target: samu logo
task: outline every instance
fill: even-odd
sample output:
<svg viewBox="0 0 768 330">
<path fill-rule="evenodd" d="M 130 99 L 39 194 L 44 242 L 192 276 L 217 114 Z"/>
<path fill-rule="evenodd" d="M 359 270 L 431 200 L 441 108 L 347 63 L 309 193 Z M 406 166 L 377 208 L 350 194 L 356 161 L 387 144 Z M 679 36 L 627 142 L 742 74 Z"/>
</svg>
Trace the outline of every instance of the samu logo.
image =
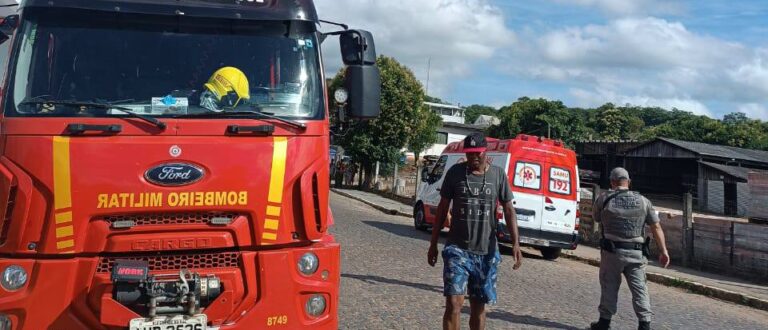
<svg viewBox="0 0 768 330">
<path fill-rule="evenodd" d="M 182 163 L 173 163 L 169 164 L 162 164 L 146 171 L 144 176 L 147 181 L 154 184 L 162 186 L 180 186 L 192 184 L 202 179 L 204 175 L 203 169 L 194 165 Z"/>
</svg>

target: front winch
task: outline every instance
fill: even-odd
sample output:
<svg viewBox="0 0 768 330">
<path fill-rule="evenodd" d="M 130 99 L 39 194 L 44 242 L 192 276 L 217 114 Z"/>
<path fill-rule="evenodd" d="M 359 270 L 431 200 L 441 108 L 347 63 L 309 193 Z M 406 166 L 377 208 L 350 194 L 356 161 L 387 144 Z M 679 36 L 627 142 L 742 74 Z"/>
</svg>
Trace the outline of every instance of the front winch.
<svg viewBox="0 0 768 330">
<path fill-rule="evenodd" d="M 112 268 L 111 279 L 113 283 L 113 299 L 139 313 L 154 317 L 160 314 L 171 314 L 184 313 L 191 316 L 199 313 L 200 307 L 206 307 L 214 301 L 222 292 L 222 284 L 219 277 L 212 275 L 202 276 L 197 273 L 193 273 L 185 269 L 180 270 L 178 275 L 174 274 L 160 275 L 149 275 L 148 263 L 143 261 L 117 260 Z"/>
</svg>

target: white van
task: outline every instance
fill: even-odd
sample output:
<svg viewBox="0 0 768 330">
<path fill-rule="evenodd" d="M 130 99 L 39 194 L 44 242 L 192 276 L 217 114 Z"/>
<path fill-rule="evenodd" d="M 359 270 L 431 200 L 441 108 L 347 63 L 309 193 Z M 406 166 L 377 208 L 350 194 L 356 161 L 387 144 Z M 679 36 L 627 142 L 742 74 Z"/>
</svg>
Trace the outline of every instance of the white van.
<svg viewBox="0 0 768 330">
<path fill-rule="evenodd" d="M 504 169 L 508 175 L 513 193 L 521 244 L 535 247 L 540 250 L 545 259 L 554 260 L 559 256 L 562 249 L 575 249 L 579 241 L 579 182 L 576 155 L 572 150 L 565 148 L 561 142 L 527 135 L 518 135 L 515 139 L 503 140 L 488 139 L 488 146 L 486 155 L 491 163 Z M 450 167 L 465 160 L 462 142 L 455 142 L 448 145 L 427 177 L 421 179 L 425 182 L 420 186 L 414 206 L 414 226 L 420 230 L 426 230 L 434 223 L 444 175 Z M 500 206 L 496 211 L 499 219 L 498 238 L 500 243 L 511 243 L 510 236 L 505 227 L 502 210 Z"/>
</svg>

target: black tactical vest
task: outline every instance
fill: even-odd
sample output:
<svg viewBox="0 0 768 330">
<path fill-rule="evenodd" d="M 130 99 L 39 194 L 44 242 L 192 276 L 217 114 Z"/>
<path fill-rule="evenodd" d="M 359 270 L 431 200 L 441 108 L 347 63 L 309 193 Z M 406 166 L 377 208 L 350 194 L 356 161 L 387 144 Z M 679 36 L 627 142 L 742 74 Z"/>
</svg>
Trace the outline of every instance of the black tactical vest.
<svg viewBox="0 0 768 330">
<path fill-rule="evenodd" d="M 608 194 L 609 198 L 601 211 L 601 220 L 604 235 L 609 234 L 624 239 L 631 240 L 639 237 L 643 237 L 644 233 L 645 222 L 647 214 L 647 208 L 646 201 L 640 193 L 632 191 L 622 191 L 620 192 L 611 192 Z M 614 194 L 618 194 L 612 198 L 609 197 Z"/>
</svg>

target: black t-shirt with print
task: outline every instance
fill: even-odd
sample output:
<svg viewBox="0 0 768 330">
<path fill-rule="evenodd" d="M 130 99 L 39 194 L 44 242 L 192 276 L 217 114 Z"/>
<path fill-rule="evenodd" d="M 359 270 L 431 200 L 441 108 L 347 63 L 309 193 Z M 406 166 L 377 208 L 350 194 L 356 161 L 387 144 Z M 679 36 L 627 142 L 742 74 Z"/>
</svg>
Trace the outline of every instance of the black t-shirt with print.
<svg viewBox="0 0 768 330">
<path fill-rule="evenodd" d="M 448 240 L 448 244 L 454 244 L 463 249 L 476 254 L 484 255 L 495 251 L 497 245 L 496 234 L 496 209 L 497 201 L 504 203 L 512 200 L 513 196 L 506 173 L 498 166 L 490 165 L 484 175 L 471 174 L 465 162 L 451 167 L 446 174 L 440 192 L 442 197 L 452 200 L 452 206 L 451 213 L 452 217 Z"/>
</svg>

